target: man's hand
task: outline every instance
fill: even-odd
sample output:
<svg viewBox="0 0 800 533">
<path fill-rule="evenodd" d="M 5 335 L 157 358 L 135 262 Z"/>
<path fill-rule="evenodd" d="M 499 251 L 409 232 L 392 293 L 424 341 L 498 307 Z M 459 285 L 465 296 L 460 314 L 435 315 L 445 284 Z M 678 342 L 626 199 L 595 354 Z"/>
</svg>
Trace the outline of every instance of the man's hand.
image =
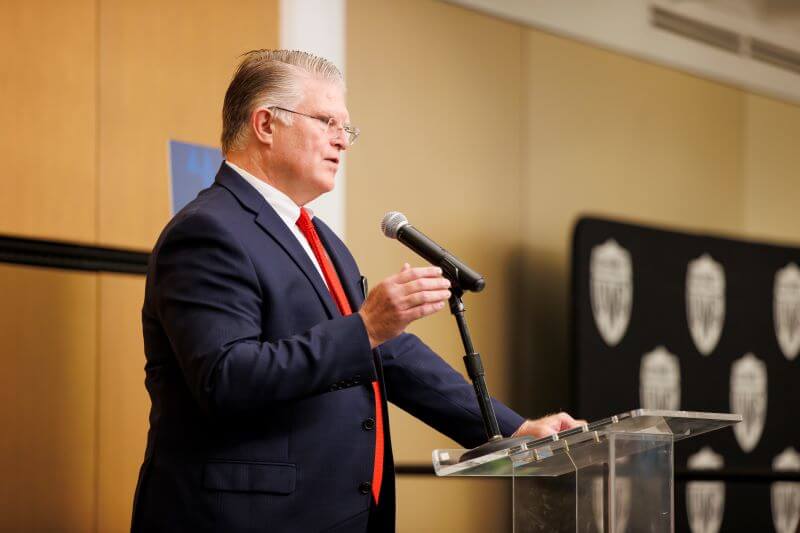
<svg viewBox="0 0 800 533">
<path fill-rule="evenodd" d="M 412 268 L 406 263 L 400 272 L 381 281 L 368 295 L 359 313 L 363 321 L 373 348 L 399 335 L 413 321 L 432 314 L 444 308 L 450 296 L 450 281 L 442 277 L 442 270 L 437 267 L 424 267 Z"/>
<path fill-rule="evenodd" d="M 569 429 L 586 424 L 586 420 L 575 420 L 570 415 L 565 412 L 558 412 L 560 413 L 550 415 L 534 420 L 526 420 L 517 430 L 512 437 L 529 436 L 536 438 L 541 438 Z"/>
</svg>

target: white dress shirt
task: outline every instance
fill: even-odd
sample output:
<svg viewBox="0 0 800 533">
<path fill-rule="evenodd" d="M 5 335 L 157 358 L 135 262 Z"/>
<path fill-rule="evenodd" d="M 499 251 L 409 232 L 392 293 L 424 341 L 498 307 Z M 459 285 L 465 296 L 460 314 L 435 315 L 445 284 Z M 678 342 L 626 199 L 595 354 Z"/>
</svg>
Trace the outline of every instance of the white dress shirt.
<svg viewBox="0 0 800 533">
<path fill-rule="evenodd" d="M 301 209 L 293 200 L 284 193 L 229 161 L 224 162 L 235 171 L 261 194 L 267 202 L 277 213 L 301 245 L 316 268 L 323 282 L 327 284 L 320 265 L 308 241 L 296 223 L 300 216 Z M 311 209 L 306 208 L 312 220 L 314 215 Z"/>
</svg>

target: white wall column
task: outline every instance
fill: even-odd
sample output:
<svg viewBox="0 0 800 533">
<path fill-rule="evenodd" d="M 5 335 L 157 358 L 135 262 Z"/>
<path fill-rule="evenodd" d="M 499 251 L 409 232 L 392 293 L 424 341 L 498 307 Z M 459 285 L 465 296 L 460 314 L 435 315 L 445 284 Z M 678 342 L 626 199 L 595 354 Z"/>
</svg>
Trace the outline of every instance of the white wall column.
<svg viewBox="0 0 800 533">
<path fill-rule="evenodd" d="M 331 60 L 345 75 L 345 37 L 346 0 L 281 0 L 279 8 L 280 18 L 280 48 L 306 51 Z M 346 156 L 341 160 L 336 179 L 336 186 L 334 190 L 311 203 L 310 207 L 343 239 L 345 238 L 345 226 Z"/>
</svg>

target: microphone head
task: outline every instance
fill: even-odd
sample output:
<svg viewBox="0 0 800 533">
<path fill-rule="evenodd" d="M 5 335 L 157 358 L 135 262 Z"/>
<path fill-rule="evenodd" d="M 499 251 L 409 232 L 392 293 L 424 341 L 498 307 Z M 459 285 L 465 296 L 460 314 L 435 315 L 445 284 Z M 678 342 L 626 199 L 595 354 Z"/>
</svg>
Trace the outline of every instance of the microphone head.
<svg viewBox="0 0 800 533">
<path fill-rule="evenodd" d="M 384 216 L 381 223 L 381 230 L 386 237 L 396 239 L 399 229 L 403 226 L 408 224 L 408 220 L 401 212 L 392 211 L 387 213 Z"/>
</svg>

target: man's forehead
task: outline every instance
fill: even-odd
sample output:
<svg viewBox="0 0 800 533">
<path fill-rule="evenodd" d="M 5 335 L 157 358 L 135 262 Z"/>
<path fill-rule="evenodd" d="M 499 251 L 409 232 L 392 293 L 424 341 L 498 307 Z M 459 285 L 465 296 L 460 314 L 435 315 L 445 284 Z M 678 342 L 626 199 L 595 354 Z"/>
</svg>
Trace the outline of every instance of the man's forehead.
<svg viewBox="0 0 800 533">
<path fill-rule="evenodd" d="M 340 83 L 316 78 L 308 78 L 304 81 L 303 88 L 303 96 L 300 103 L 332 112 L 347 114 L 344 86 Z"/>
</svg>

